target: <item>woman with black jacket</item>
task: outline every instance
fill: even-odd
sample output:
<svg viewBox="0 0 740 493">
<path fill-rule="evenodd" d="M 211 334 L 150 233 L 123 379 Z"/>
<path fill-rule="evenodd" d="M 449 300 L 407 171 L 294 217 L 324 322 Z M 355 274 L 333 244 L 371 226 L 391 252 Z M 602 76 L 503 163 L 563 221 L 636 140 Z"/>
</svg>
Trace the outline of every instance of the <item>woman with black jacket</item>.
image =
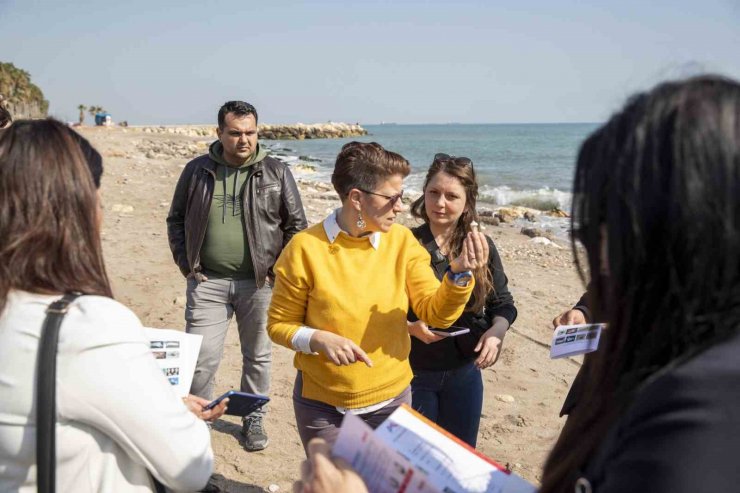
<svg viewBox="0 0 740 493">
<path fill-rule="evenodd" d="M 578 405 L 572 408 L 565 426 L 544 467 L 541 493 L 597 492 L 602 493 L 634 492 L 673 493 L 739 491 L 740 415 L 740 200 L 740 83 L 720 77 L 706 76 L 666 83 L 636 96 L 585 141 L 579 152 L 573 190 L 573 234 L 585 247 L 588 263 L 580 272 L 590 272 L 589 305 L 594 319 L 607 323 L 597 351 L 585 357 Z"/>
<path fill-rule="evenodd" d="M 476 285 L 466 310 L 449 331 L 454 332 L 457 327 L 470 330 L 466 334 L 455 336 L 442 335 L 434 332 L 412 312 L 409 313 L 409 331 L 412 336 L 410 361 L 414 375 L 411 386 L 413 407 L 427 417 L 472 446 L 476 445 L 483 399 L 482 369 L 492 366 L 498 360 L 504 336 L 517 314 L 500 258 L 493 241 L 486 236 L 489 247 L 488 262 L 474 272 Z M 468 158 L 437 154 L 426 176 L 423 195 L 412 206 L 411 212 L 414 216 L 424 219 L 424 224 L 412 230 L 431 255 L 431 266 L 438 278 L 442 279 L 449 265 L 449 260 L 460 253 L 466 233 L 477 226 L 476 203 L 478 188 L 472 161 Z"/>
</svg>

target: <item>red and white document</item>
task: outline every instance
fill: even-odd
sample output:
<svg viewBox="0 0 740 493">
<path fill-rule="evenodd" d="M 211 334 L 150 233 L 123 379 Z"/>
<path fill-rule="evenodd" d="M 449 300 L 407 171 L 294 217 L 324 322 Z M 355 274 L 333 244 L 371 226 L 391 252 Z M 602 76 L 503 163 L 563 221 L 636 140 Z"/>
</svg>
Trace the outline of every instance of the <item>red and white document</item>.
<svg viewBox="0 0 740 493">
<path fill-rule="evenodd" d="M 536 493 L 536 487 L 473 449 L 409 407 L 404 405 L 398 409 L 377 429 L 373 430 L 357 416 L 346 414 L 333 450 L 334 455 L 341 457 L 351 464 L 365 481 L 371 493 Z"/>
</svg>

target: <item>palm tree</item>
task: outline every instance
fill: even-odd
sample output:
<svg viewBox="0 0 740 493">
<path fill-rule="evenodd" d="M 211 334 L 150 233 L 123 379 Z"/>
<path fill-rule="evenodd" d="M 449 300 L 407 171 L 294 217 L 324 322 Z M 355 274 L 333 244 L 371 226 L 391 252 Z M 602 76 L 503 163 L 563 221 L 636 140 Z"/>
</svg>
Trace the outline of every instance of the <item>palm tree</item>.
<svg viewBox="0 0 740 493">
<path fill-rule="evenodd" d="M 78 105 L 79 115 L 79 124 L 83 126 L 85 115 L 85 111 L 89 108 L 83 104 Z"/>
<path fill-rule="evenodd" d="M 95 117 L 98 112 L 102 109 L 98 106 L 93 105 L 89 106 L 88 111 L 91 115 L 93 119 L 93 123 L 97 126 L 97 122 L 95 121 Z"/>
</svg>

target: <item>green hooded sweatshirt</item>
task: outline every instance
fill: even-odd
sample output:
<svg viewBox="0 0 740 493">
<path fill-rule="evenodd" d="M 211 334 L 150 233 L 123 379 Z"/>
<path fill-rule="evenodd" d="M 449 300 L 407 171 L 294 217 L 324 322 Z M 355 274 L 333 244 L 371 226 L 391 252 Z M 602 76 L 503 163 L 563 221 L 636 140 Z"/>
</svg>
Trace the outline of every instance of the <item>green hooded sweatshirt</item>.
<svg viewBox="0 0 740 493">
<path fill-rule="evenodd" d="M 217 163 L 215 184 L 204 241 L 200 251 L 201 263 L 206 272 L 216 273 L 220 277 L 235 279 L 254 278 L 254 269 L 247 237 L 245 220 L 242 208 L 243 202 L 242 197 L 249 172 L 249 167 L 267 157 L 267 152 L 258 144 L 257 151 L 240 166 L 231 165 L 223 159 L 223 147 L 220 141 L 216 141 L 209 147 L 209 157 Z"/>
</svg>

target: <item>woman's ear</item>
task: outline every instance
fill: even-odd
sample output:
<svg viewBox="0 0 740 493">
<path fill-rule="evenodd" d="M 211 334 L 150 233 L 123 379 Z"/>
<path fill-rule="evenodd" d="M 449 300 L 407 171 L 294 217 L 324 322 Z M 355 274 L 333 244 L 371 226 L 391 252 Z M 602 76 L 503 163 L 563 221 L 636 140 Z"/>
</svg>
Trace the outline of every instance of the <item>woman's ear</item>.
<svg viewBox="0 0 740 493">
<path fill-rule="evenodd" d="M 361 203 L 361 195 L 362 195 L 360 191 L 356 189 L 352 189 L 348 195 L 348 202 L 355 210 L 360 211 L 362 210 Z"/>
</svg>

